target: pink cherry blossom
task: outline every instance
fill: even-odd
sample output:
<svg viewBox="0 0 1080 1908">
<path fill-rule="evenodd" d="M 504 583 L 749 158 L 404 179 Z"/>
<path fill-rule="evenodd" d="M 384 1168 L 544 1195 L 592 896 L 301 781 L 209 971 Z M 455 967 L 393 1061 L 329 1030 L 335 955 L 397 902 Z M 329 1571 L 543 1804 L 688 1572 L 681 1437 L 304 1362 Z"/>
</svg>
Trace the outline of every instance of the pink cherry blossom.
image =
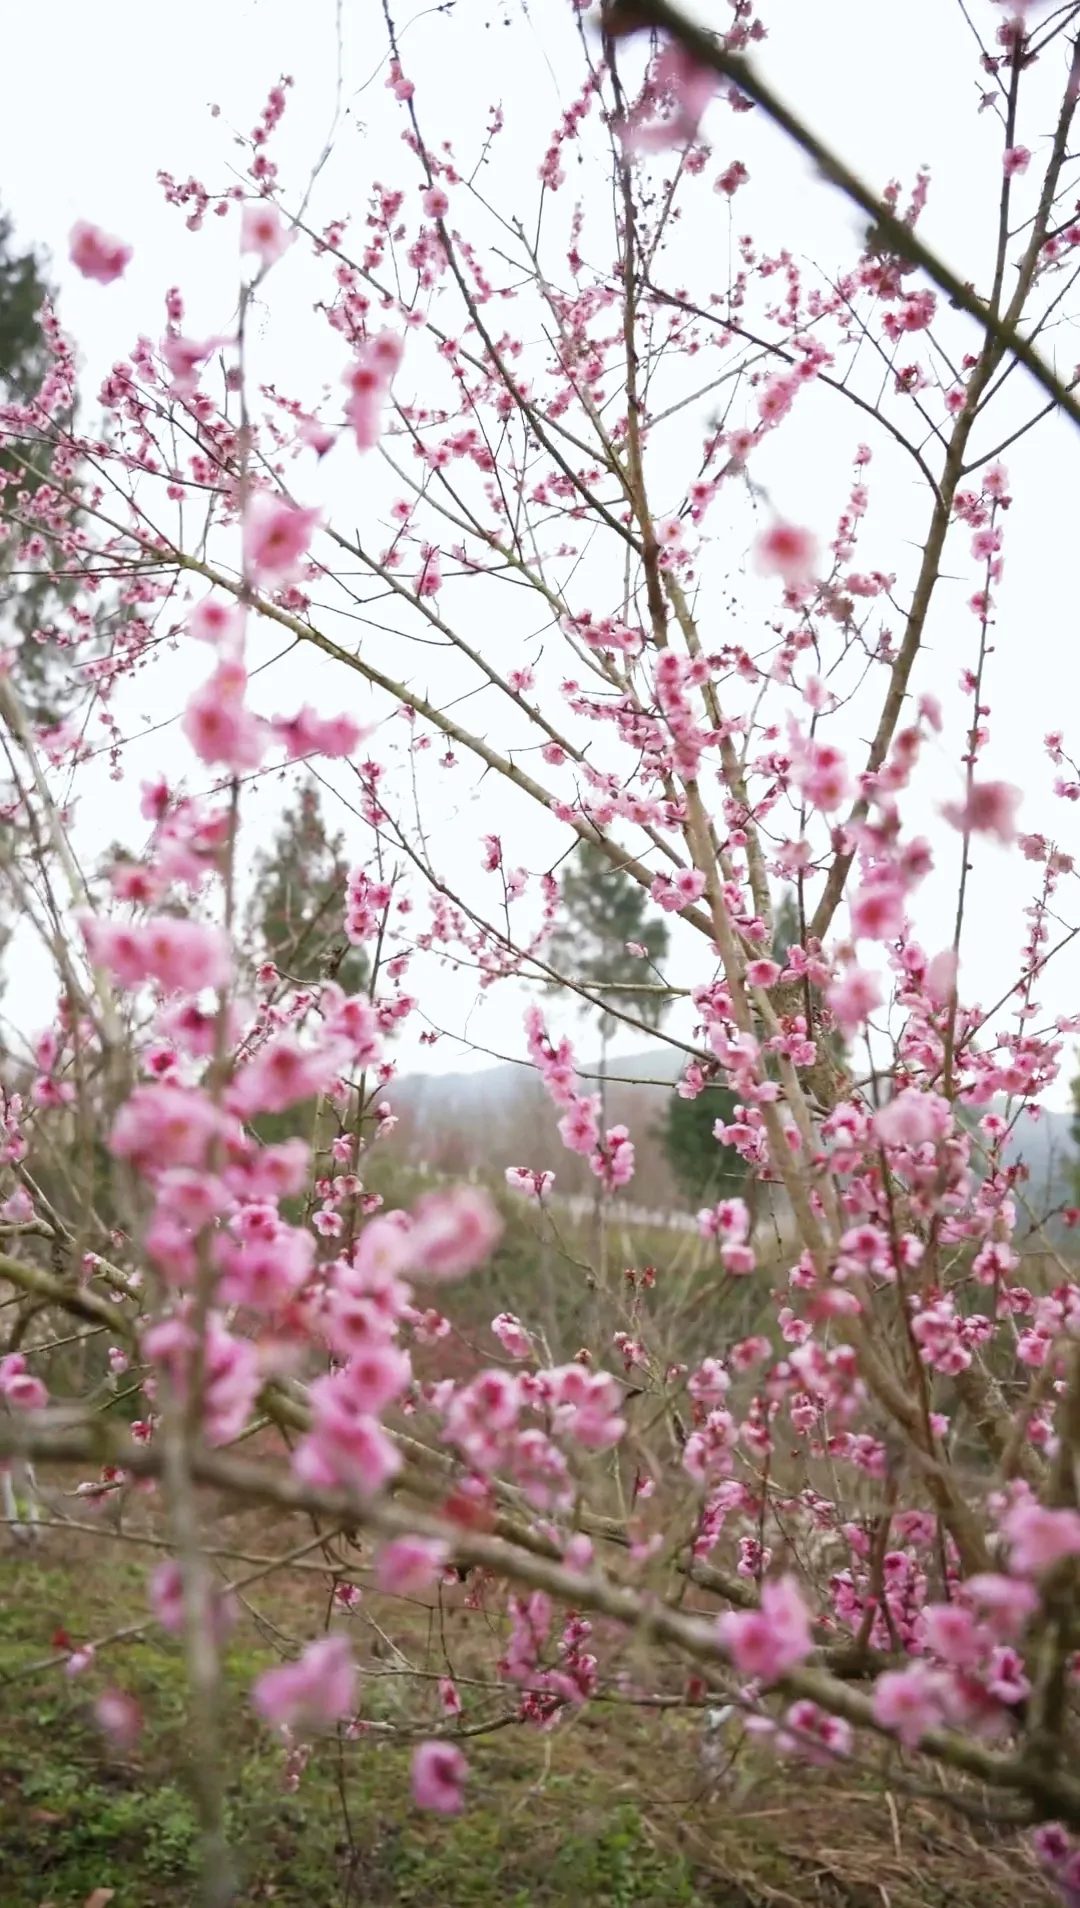
<svg viewBox="0 0 1080 1908">
<path fill-rule="evenodd" d="M 235 1078 L 229 1097 L 231 1109 L 247 1118 L 257 1112 L 280 1112 L 327 1089 L 338 1072 L 348 1064 L 351 1054 L 343 1041 L 334 1040 L 317 1047 L 306 1047 L 294 1034 L 283 1034 L 262 1047 L 247 1063 Z"/>
<path fill-rule="evenodd" d="M 210 1099 L 197 1089 L 162 1082 L 136 1087 L 118 1113 L 108 1142 L 115 1156 L 127 1158 L 141 1170 L 171 1166 L 203 1167 L 211 1141 L 222 1131 L 223 1117 Z"/>
<path fill-rule="evenodd" d="M 832 1716 L 808 1699 L 800 1699 L 789 1707 L 783 1716 L 783 1725 L 777 1739 L 777 1748 L 784 1753 L 794 1753 L 822 1767 L 852 1753 L 854 1733 L 850 1724 L 840 1717 Z"/>
<path fill-rule="evenodd" d="M 271 726 L 278 740 L 285 745 L 287 759 L 292 760 L 318 755 L 334 758 L 348 757 L 354 753 L 365 733 L 360 724 L 345 713 L 322 719 L 306 705 L 289 717 L 274 717 Z"/>
<path fill-rule="evenodd" d="M 558 1123 L 560 1137 L 568 1150 L 588 1155 L 592 1153 L 599 1139 L 598 1102 L 593 1096 L 587 1097 L 575 1096 L 570 1106 Z"/>
<path fill-rule="evenodd" d="M 742 186 L 749 181 L 750 175 L 745 165 L 736 159 L 716 178 L 714 190 L 730 198 Z"/>
<path fill-rule="evenodd" d="M 926 1732 L 942 1723 L 944 1708 L 941 1679 L 925 1663 L 917 1662 L 905 1669 L 885 1672 L 876 1681 L 873 1696 L 874 1717 L 882 1727 L 896 1734 L 906 1747 L 915 1748 Z"/>
<path fill-rule="evenodd" d="M 958 958 L 954 949 L 948 948 L 943 950 L 928 962 L 926 972 L 926 986 L 931 998 L 938 1005 L 946 1005 L 955 991 L 958 968 Z"/>
<path fill-rule="evenodd" d="M 148 1586 L 150 1606 L 157 1621 L 168 1633 L 179 1636 L 184 1632 L 186 1621 L 183 1575 L 179 1564 L 174 1558 L 165 1558 L 151 1573 Z M 215 1633 L 219 1640 L 224 1639 L 235 1612 L 219 1592 L 212 1597 L 211 1612 Z"/>
<path fill-rule="evenodd" d="M 1011 1546 L 1012 1570 L 1024 1575 L 1037 1575 L 1051 1568 L 1064 1558 L 1080 1554 L 1080 1513 L 1072 1509 L 1050 1509 L 1028 1500 L 1022 1500 L 1006 1513 L 1002 1521 L 1002 1529 Z"/>
<path fill-rule="evenodd" d="M 503 1223 L 489 1195 L 481 1188 L 459 1186 L 444 1192 L 434 1192 L 423 1196 L 416 1205 L 414 1225 L 408 1239 L 410 1264 L 418 1275 L 426 1279 L 456 1279 L 488 1258 L 503 1231 Z"/>
<path fill-rule="evenodd" d="M 223 598 L 210 596 L 194 606 L 187 618 L 188 633 L 196 639 L 210 644 L 229 656 L 236 656 L 242 648 L 244 623 L 243 612 L 240 606 Z"/>
<path fill-rule="evenodd" d="M 468 1765 L 462 1749 L 450 1741 L 428 1741 L 417 1745 L 412 1758 L 412 1796 L 417 1807 L 448 1815 L 459 1813 L 464 1805 L 464 1784 L 468 1774 Z"/>
<path fill-rule="evenodd" d="M 109 1688 L 101 1692 L 95 1704 L 95 1718 L 100 1729 L 118 1751 L 127 1754 L 135 1745 L 141 1732 L 143 1719 L 139 1704 L 133 1696 L 118 1689 Z"/>
<path fill-rule="evenodd" d="M 505 1174 L 506 1183 L 513 1190 L 523 1194 L 528 1197 L 540 1199 L 549 1193 L 555 1182 L 555 1174 L 549 1170 L 537 1171 L 529 1168 L 515 1167 L 506 1169 Z"/>
<path fill-rule="evenodd" d="M 951 1113 L 947 1102 L 937 1095 L 909 1087 L 900 1090 L 874 1117 L 874 1126 L 880 1140 L 889 1145 L 917 1146 L 944 1137 L 951 1126 Z"/>
<path fill-rule="evenodd" d="M 149 919 L 140 926 L 138 937 L 144 956 L 146 971 L 166 992 L 184 991 L 196 994 L 204 988 L 224 989 L 232 977 L 232 958 L 230 944 L 224 930 L 215 925 L 178 917 L 164 915 Z"/>
<path fill-rule="evenodd" d="M 901 933 L 904 924 L 905 910 L 903 890 L 898 881 L 890 877 L 880 877 L 867 882 L 852 895 L 849 905 L 853 936 L 858 939 L 893 940 Z"/>
<path fill-rule="evenodd" d="M 402 1537 L 391 1541 L 382 1547 L 376 1558 L 376 1578 L 380 1589 L 388 1594 L 414 1597 L 422 1595 L 431 1589 L 445 1564 L 448 1552 L 445 1545 L 435 1540 L 416 1537 Z"/>
<path fill-rule="evenodd" d="M 1015 145 L 1004 150 L 1002 159 L 1003 171 L 1006 178 L 1010 178 L 1024 173 L 1028 168 L 1032 156 L 1029 149 L 1021 145 Z"/>
<path fill-rule="evenodd" d="M 760 535 L 755 545 L 755 567 L 761 575 L 779 575 L 788 588 L 802 588 L 813 581 L 819 556 L 819 548 L 816 538 L 807 530 L 782 521 L 778 521 Z"/>
<path fill-rule="evenodd" d="M 351 1408 L 361 1413 L 379 1415 L 406 1390 L 412 1379 L 411 1361 L 407 1351 L 387 1340 L 368 1344 L 355 1350 L 350 1357 L 343 1373 L 316 1380 L 312 1388 L 313 1397 L 318 1386 L 339 1385 L 348 1387 Z"/>
<path fill-rule="evenodd" d="M 808 748 L 804 759 L 796 764 L 795 778 L 808 804 L 826 813 L 832 812 L 848 799 L 851 791 L 851 780 L 845 756 L 842 751 L 830 744 L 815 742 Z"/>
<path fill-rule="evenodd" d="M 261 490 L 250 499 L 244 516 L 243 543 L 245 570 L 253 581 L 261 586 L 276 587 L 294 580 L 308 550 L 313 533 L 321 518 L 321 512 L 316 508 L 304 509 L 269 491 Z"/>
<path fill-rule="evenodd" d="M 491 1329 L 509 1357 L 521 1360 L 531 1358 L 533 1351 L 531 1338 L 521 1323 L 514 1315 L 503 1312 L 491 1321 Z"/>
<path fill-rule="evenodd" d="M 216 336 L 201 341 L 186 338 L 170 331 L 161 341 L 161 354 L 171 374 L 171 393 L 183 399 L 193 397 L 197 389 L 199 368 L 227 339 Z"/>
<path fill-rule="evenodd" d="M 0 1397 L 13 1410 L 34 1411 L 42 1409 L 48 1404 L 48 1392 L 43 1380 L 29 1372 L 25 1356 L 19 1352 L 0 1357 Z"/>
<path fill-rule="evenodd" d="M 375 1418 L 357 1409 L 346 1375 L 334 1374 L 318 1381 L 312 1392 L 312 1430 L 295 1449 L 293 1467 L 299 1477 L 320 1487 L 336 1484 L 366 1497 L 379 1493 L 401 1467 L 401 1457 L 387 1433 Z"/>
<path fill-rule="evenodd" d="M 970 1667 L 977 1662 L 982 1651 L 982 1645 L 972 1612 L 957 1603 L 926 1604 L 921 1615 L 925 1639 L 931 1651 L 945 1662 L 960 1668 Z"/>
<path fill-rule="evenodd" d="M 82 933 L 90 960 L 95 966 L 108 971 L 121 987 L 137 987 L 147 978 L 146 953 L 144 939 L 138 927 L 101 918 L 82 911 L 76 918 Z"/>
<path fill-rule="evenodd" d="M 424 545 L 421 554 L 421 566 L 412 586 L 418 596 L 434 596 L 438 594 L 442 585 L 440 554 L 438 549 L 432 545 Z"/>
<path fill-rule="evenodd" d="M 666 875 L 658 875 L 652 883 L 650 892 L 654 901 L 666 912 L 679 912 L 699 899 L 705 888 L 705 876 L 697 869 L 683 869 L 673 878 Z"/>
<path fill-rule="evenodd" d="M 265 725 L 247 708 L 244 700 L 247 680 L 243 666 L 235 660 L 223 660 L 216 671 L 190 698 L 181 721 L 182 730 L 197 755 L 207 764 L 221 764 L 235 774 L 242 774 L 258 766 L 265 753 L 269 737 Z"/>
<path fill-rule="evenodd" d="M 761 1606 L 759 1611 L 728 1611 L 720 1618 L 718 1626 L 721 1639 L 739 1675 L 768 1683 L 776 1680 L 811 1654 L 814 1646 L 808 1613 L 794 1578 L 790 1576 L 765 1582 L 761 1592 Z"/>
<path fill-rule="evenodd" d="M 337 441 L 338 434 L 335 429 L 310 418 L 301 427 L 299 434 L 301 441 L 315 451 L 317 458 L 321 460 L 333 447 Z"/>
<path fill-rule="evenodd" d="M 964 803 L 945 804 L 941 812 L 946 820 L 963 833 L 984 833 L 994 835 L 1005 845 L 1011 844 L 1016 834 L 1016 810 L 1022 798 L 1022 791 L 1012 785 L 997 781 L 975 781 Z"/>
<path fill-rule="evenodd" d="M 337 1633 L 320 1638 L 308 1646 L 297 1661 L 262 1673 L 254 1685 L 252 1695 L 255 1706 L 267 1722 L 305 1733 L 323 1733 L 356 1711 L 358 1695 L 358 1674 L 348 1639 Z"/>
<path fill-rule="evenodd" d="M 884 997 L 881 983 L 877 976 L 854 964 L 826 989 L 825 996 L 826 1002 L 842 1032 L 850 1038 L 863 1026 L 873 1011 L 881 1005 Z"/>
<path fill-rule="evenodd" d="M 769 988 L 779 980 L 782 970 L 777 962 L 767 959 L 758 959 L 747 964 L 747 982 L 754 987 Z"/>
<path fill-rule="evenodd" d="M 276 206 L 265 200 L 246 203 L 243 210 L 241 229 L 241 252 L 256 255 L 263 270 L 267 269 L 279 259 L 292 243 L 295 235 L 292 229 L 285 224 Z"/>
<path fill-rule="evenodd" d="M 1020 1636 L 1039 1605 L 1038 1591 L 1028 1580 L 996 1573 L 981 1573 L 967 1580 L 966 1590 L 978 1607 L 985 1626 L 1001 1641 L 1012 1641 Z"/>
<path fill-rule="evenodd" d="M 72 227 L 69 239 L 69 254 L 71 261 L 82 275 L 103 284 L 109 284 L 122 276 L 133 255 L 132 247 L 87 221 L 79 221 Z"/>
<path fill-rule="evenodd" d="M 345 382 L 350 394 L 346 407 L 346 416 L 353 429 L 358 449 L 364 451 L 372 449 L 379 441 L 383 408 L 392 381 L 403 356 L 402 340 L 393 331 L 383 330 L 373 338 L 365 341 L 345 374 Z M 434 580 L 438 563 L 437 554 L 431 575 Z"/>
</svg>

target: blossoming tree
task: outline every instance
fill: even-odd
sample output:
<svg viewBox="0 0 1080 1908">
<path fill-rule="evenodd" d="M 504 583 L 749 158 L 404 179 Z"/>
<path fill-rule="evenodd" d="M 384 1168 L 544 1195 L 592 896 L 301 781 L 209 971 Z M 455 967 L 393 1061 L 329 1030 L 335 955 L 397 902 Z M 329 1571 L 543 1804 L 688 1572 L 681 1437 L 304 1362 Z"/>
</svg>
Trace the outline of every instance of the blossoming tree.
<svg viewBox="0 0 1080 1908">
<path fill-rule="evenodd" d="M 219 1657 L 231 1610 L 206 1557 L 208 1492 L 308 1513 L 335 1593 L 333 1622 L 251 1691 L 258 1714 L 292 1739 L 363 1728 L 364 1676 L 347 1623 L 365 1570 L 382 1595 L 422 1597 L 455 1572 L 498 1618 L 487 1680 L 528 1727 L 550 1728 L 598 1695 L 733 1705 L 780 1753 L 827 1761 L 919 1750 L 1008 1798 L 1068 1900 L 1080 1899 L 1076 1710 L 1080 1286 L 1062 1258 L 1045 1290 L 1022 1285 L 1018 1241 L 1040 1224 L 1004 1151 L 1012 1119 L 1054 1080 L 1069 1020 L 1041 1024 L 1037 997 L 1074 866 L 1051 830 L 1018 833 L 1018 791 L 983 768 L 1011 490 L 1006 450 L 1052 417 L 1080 424 L 1076 382 L 1042 348 L 1073 294 L 1080 230 L 1069 174 L 1080 76 L 1080 7 L 989 6 L 974 39 L 995 244 L 970 285 L 921 241 L 930 176 L 868 187 L 757 74 L 767 20 L 732 0 L 723 33 L 699 31 L 663 0 L 619 0 L 598 18 L 566 8 L 560 57 L 577 60 L 576 94 L 537 161 L 540 215 L 499 199 L 500 112 L 462 151 L 443 137 L 443 100 L 416 89 L 387 14 L 387 103 L 402 137 L 363 192 L 318 223 L 271 157 L 290 83 L 273 87 L 236 183 L 161 180 L 191 232 L 225 220 L 241 259 L 235 317 L 211 338 L 186 335 L 182 287 L 166 292 L 164 332 L 117 355 L 93 433 L 70 435 L 71 352 L 52 322 L 53 368 L 35 402 L 2 414 L 10 443 L 48 446 L 49 483 L 5 480 L 3 518 L 25 568 L 59 535 L 83 583 L 65 632 L 123 777 L 124 744 L 109 705 L 165 637 L 184 646 L 186 776 L 147 781 L 132 801 L 132 849 L 87 880 L 66 793 L 89 753 L 80 725 L 35 729 L 9 670 L 0 684 L 9 783 L 4 878 L 57 968 L 58 1014 L 3 1102 L 4 1282 L 28 1302 L 0 1365 L 0 1449 L 14 1470 L 79 1465 L 88 1502 L 149 1488 L 170 1544 L 148 1585 L 154 1621 L 186 1639 L 209 1903 L 233 1898 L 218 1783 Z M 382 1210 L 363 1173 L 393 1114 L 388 1032 L 418 1017 L 440 962 L 474 968 L 480 988 L 524 989 L 529 1058 L 605 1196 L 632 1178 L 633 1135 L 604 1127 L 568 1040 L 549 1036 L 542 1005 L 554 981 L 604 1011 L 556 928 L 560 861 L 579 842 L 628 874 L 670 919 L 693 970 L 686 1018 L 665 1021 L 689 1098 L 718 1077 L 736 1100 L 721 1133 L 790 1216 L 780 1257 L 735 1197 L 700 1215 L 715 1250 L 716 1345 L 690 1361 L 644 1278 L 605 1279 L 596 1340 L 557 1365 L 527 1316 L 494 1319 L 488 1365 L 465 1378 L 439 1374 L 456 1292 L 499 1236 L 496 1206 L 478 1186 L 427 1192 L 410 1212 Z M 356 832 L 344 927 L 371 977 L 363 993 L 264 967 L 252 998 L 236 982 L 250 792 L 283 763 L 306 762 L 348 806 Z M 871 223 L 832 275 L 739 234 L 740 132 L 751 107 Z M 989 1007 L 964 998 L 965 917 L 989 844 L 1027 858 L 1033 890 L 1012 975 Z M 339 386 L 298 396 L 262 372 L 252 321 L 304 265 Z M 778 514 L 769 487 L 801 412 L 846 446 L 851 474 L 834 522 Z M 108 1343 L 108 1372 L 139 1391 L 135 1426 L 49 1386 L 45 1321 L 67 1316 Z M 447 1813 L 465 1803 L 470 1702 L 448 1679 L 413 1761 L 414 1802 Z M 502 792 L 465 858 L 427 825 L 472 767 Z M 320 660 L 330 708 L 263 706 L 262 668 L 282 646 Z M 912 924 L 935 856 L 957 869 L 950 934 L 926 949 Z M 108 295 L 130 248 L 84 219 L 72 234 L 72 261 Z M 369 513 L 310 501 L 334 463 L 381 473 Z M 891 519 L 884 468 L 916 479 L 919 534 L 878 559 Z M 747 1339 L 725 1332 L 724 1296 L 750 1280 L 770 1295 L 770 1328 Z M 100 1726 L 123 1741 L 138 1728 L 119 1656 L 98 1690 Z M 952 721 L 924 656 L 929 627 L 946 627 L 965 712 Z M 259 1143 L 252 1122 L 314 1100 L 313 1138 Z M 772 959 L 774 896 L 796 893 L 800 938 Z M 748 612 L 730 609 L 722 565 L 732 547 L 748 550 Z M 123 609 L 106 649 L 83 650 L 102 593 Z M 544 1205 L 553 1168 L 523 1159 L 510 1185 Z M 940 606 L 945 567 L 968 578 L 966 608 Z M 1080 777 L 1052 734 L 1061 797 L 1075 799 Z M 259 1426 L 257 1459 L 234 1448 Z"/>
</svg>

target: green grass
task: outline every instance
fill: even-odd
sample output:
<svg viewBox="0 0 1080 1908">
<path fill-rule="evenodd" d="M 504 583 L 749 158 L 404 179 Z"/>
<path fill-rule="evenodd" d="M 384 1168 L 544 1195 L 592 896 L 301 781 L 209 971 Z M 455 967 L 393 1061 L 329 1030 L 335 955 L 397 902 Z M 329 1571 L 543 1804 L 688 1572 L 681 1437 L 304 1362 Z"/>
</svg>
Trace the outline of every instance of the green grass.
<svg viewBox="0 0 1080 1908">
<path fill-rule="evenodd" d="M 689 1868 L 678 1852 L 657 1849 L 633 1801 L 608 1802 L 602 1780 L 553 1776 L 545 1789 L 539 1821 L 532 1790 L 545 1761 L 540 1738 L 508 1733 L 470 1745 L 470 1808 L 452 1821 L 421 1815 L 408 1800 L 408 1748 L 384 1745 L 374 1733 L 342 1750 L 348 1821 L 342 1809 L 337 1745 L 317 1749 L 293 1794 L 283 1789 L 281 1746 L 253 1715 L 247 1694 L 254 1676 L 273 1659 L 247 1636 L 229 1650 L 225 1706 L 226 1776 L 223 1799 L 228 1834 L 241 1879 L 240 1902 L 247 1904 L 423 1904 L 425 1908 L 525 1908 L 577 1900 L 611 1908 L 702 1908 Z M 0 1899 L 6 1908 L 79 1908 L 96 1887 L 116 1890 L 112 1908 L 186 1908 L 196 1900 L 198 1836 L 185 1756 L 186 1675 L 180 1648 L 153 1630 L 73 1679 L 55 1670 L 25 1678 L 18 1671 L 49 1652 L 52 1631 L 61 1623 L 82 1636 L 140 1618 L 146 1572 L 101 1546 L 101 1563 L 91 1576 L 21 1556 L 0 1558 L 0 1786 Z M 105 1747 L 92 1720 L 93 1696 L 112 1676 L 139 1699 L 146 1720 L 138 1748 L 122 1756 Z"/>
<path fill-rule="evenodd" d="M 243 1618 L 230 1646 L 224 1708 L 224 1814 L 240 1880 L 238 1908 L 635 1908 L 879 1908 L 1042 1908 L 1051 1903 L 1018 1845 L 974 1834 L 934 1805 L 886 1793 L 879 1774 L 791 1769 L 751 1754 L 711 1794 L 702 1787 L 694 1721 L 668 1714 L 589 1709 L 550 1736 L 515 1728 L 468 1741 L 468 1807 L 450 1821 L 417 1812 L 408 1798 L 408 1749 L 376 1734 L 316 1749 L 295 1793 L 284 1790 L 281 1746 L 253 1713 L 248 1694 L 253 1678 L 272 1658 L 255 1624 Z M 107 1651 L 78 1679 L 54 1670 L 19 1673 L 50 1652 L 51 1635 L 62 1624 L 80 1641 L 144 1617 L 146 1569 L 154 1554 L 51 1533 L 39 1556 L 0 1551 L 0 1903 L 3 1908 L 81 1908 L 99 1888 L 115 1890 L 109 1908 L 196 1908 L 199 1847 L 187 1765 L 186 1678 L 181 1648 L 158 1629 Z M 139 1697 L 146 1722 L 137 1748 L 123 1756 L 105 1747 L 93 1722 L 93 1697 L 112 1680 Z M 312 1576 L 266 1606 L 296 1636 L 312 1635 L 325 1605 L 320 1577 Z M 396 1683 L 368 1679 L 364 1715 L 391 1716 Z"/>
</svg>

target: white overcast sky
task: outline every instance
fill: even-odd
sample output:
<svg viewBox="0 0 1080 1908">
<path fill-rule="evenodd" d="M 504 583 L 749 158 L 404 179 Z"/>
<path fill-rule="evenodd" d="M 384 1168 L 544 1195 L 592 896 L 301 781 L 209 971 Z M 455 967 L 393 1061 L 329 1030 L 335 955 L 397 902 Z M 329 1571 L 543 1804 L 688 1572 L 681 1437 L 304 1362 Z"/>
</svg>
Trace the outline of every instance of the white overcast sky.
<svg viewBox="0 0 1080 1908">
<path fill-rule="evenodd" d="M 84 422 L 91 418 L 100 374 L 142 334 L 161 335 L 165 287 L 182 286 L 191 336 L 226 326 L 236 295 L 235 221 L 192 239 L 154 181 L 158 167 L 220 187 L 233 156 L 229 127 L 250 128 L 271 84 L 285 71 L 296 81 L 276 155 L 294 202 L 322 148 L 333 116 L 337 67 L 336 0 L 190 0 L 180 9 L 145 0 L 40 0 L 5 19 L 6 94 L 0 124 L 0 195 L 22 238 L 51 252 L 62 317 L 81 354 Z M 908 186 L 924 161 L 934 178 L 923 234 L 964 275 L 985 283 L 1001 137 L 993 115 L 978 116 L 976 58 L 960 7 L 951 0 L 763 0 L 770 36 L 757 57 L 763 71 L 865 177 L 879 186 L 894 173 Z M 985 769 L 1025 788 L 1022 821 L 1080 852 L 1080 816 L 1052 799 L 1042 733 L 1074 723 L 1079 701 L 1077 562 L 1080 436 L 1053 422 L 1008 457 L 1015 493 L 988 691 L 992 738 Z M 566 0 L 530 0 L 527 20 L 514 0 L 458 0 L 449 18 L 402 0 L 397 16 L 405 61 L 427 121 L 465 154 L 476 147 L 488 107 L 502 99 L 511 135 L 503 141 L 499 182 L 528 209 L 545 140 L 578 86 Z M 719 163 L 743 157 L 753 176 L 735 223 L 838 270 L 852 262 L 857 219 L 757 113 L 739 118 L 718 110 L 707 124 Z M 343 121 L 317 199 L 323 214 L 358 212 L 371 177 L 415 179 L 397 142 L 385 88 L 385 39 L 379 0 L 344 0 Z M 861 430 L 843 405 L 808 410 L 806 423 L 783 433 L 764 477 L 783 512 L 830 534 Z M 961 991 L 988 1004 L 1013 978 L 1032 872 L 1020 857 L 980 848 L 964 946 Z M 943 694 L 951 725 L 921 798 L 931 828 L 937 802 L 956 793 L 964 707 L 954 692 L 960 665 L 972 655 L 968 572 L 942 587 L 916 685 Z M 267 292 L 291 313 L 265 341 L 282 386 L 308 398 L 340 377 L 341 362 L 323 332 L 303 328 L 304 266 L 290 256 Z M 119 832 L 138 779 L 155 769 L 189 773 L 191 760 L 174 726 L 132 746 L 126 782 L 116 789 L 102 772 L 80 814 L 79 843 L 88 858 Z M 441 1024 L 494 1053 L 521 1054 L 521 994 L 496 989 L 477 1007 L 471 978 L 438 981 Z M 165 722 L 206 667 L 206 652 L 188 645 L 144 675 L 117 707 L 127 733 Z M 874 520 L 858 566 L 904 570 L 927 507 L 898 465 L 888 513 Z M 68 228 L 84 216 L 127 238 L 136 254 L 124 282 L 106 289 L 78 278 L 65 259 Z M 343 450 L 315 474 L 305 501 L 332 502 L 360 526 L 381 501 L 372 467 Z M 475 866 L 477 837 L 505 817 L 505 795 L 472 776 L 444 848 Z M 938 828 L 943 864 L 918 904 L 919 927 L 931 952 L 949 941 L 957 840 Z M 33 948 L 19 941 L 4 1008 L 25 1028 L 47 1021 L 51 997 Z M 274 677 L 273 708 L 307 697 L 329 710 L 340 705 L 340 682 L 306 657 Z M 1049 1015 L 1080 1009 L 1080 953 L 1068 949 L 1038 992 Z M 403 1052 L 406 1065 L 475 1066 L 486 1057 L 449 1038 L 428 1054 Z M 1037 82 L 1018 136 L 1039 155 L 1048 138 L 1047 94 Z M 1053 339 L 1063 371 L 1080 359 L 1080 331 Z M 270 785 L 256 802 L 256 825 L 267 828 L 282 790 Z M 971 0 L 972 15 L 985 29 L 998 17 L 988 0 Z M 1080 915 L 1080 894 L 1063 889 L 1062 912 L 1070 923 Z M 673 978 L 696 978 L 676 949 Z M 543 860 L 511 845 L 509 860 Z"/>
</svg>

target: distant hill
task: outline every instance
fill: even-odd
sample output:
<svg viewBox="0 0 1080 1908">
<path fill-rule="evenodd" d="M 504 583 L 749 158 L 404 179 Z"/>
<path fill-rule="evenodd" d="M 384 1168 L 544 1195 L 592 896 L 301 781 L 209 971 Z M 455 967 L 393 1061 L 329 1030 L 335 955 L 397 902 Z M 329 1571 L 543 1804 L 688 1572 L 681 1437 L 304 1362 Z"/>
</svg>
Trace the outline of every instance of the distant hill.
<svg viewBox="0 0 1080 1908">
<path fill-rule="evenodd" d="M 565 1151 L 556 1132 L 557 1116 L 532 1066 L 505 1063 L 475 1071 L 405 1075 L 392 1089 L 393 1105 L 401 1123 L 397 1143 L 410 1159 L 451 1171 L 466 1171 L 474 1167 L 500 1172 L 513 1164 L 555 1169 L 560 1189 L 568 1194 L 587 1191 L 592 1184 L 586 1163 Z M 630 1128 L 639 1157 L 634 1193 L 649 1205 L 677 1207 L 681 1204 L 653 1130 L 675 1080 L 681 1075 L 687 1058 L 680 1049 L 661 1044 L 609 1060 L 607 1095 L 608 1122 L 624 1121 Z M 1071 1197 L 1071 1115 L 1063 1111 L 1041 1109 L 1018 1119 L 1005 1153 L 1010 1163 L 1022 1161 L 1028 1169 L 1026 1196 L 1040 1214 Z M 599 1061 L 582 1061 L 577 1072 L 585 1090 L 597 1090 Z"/>
</svg>

